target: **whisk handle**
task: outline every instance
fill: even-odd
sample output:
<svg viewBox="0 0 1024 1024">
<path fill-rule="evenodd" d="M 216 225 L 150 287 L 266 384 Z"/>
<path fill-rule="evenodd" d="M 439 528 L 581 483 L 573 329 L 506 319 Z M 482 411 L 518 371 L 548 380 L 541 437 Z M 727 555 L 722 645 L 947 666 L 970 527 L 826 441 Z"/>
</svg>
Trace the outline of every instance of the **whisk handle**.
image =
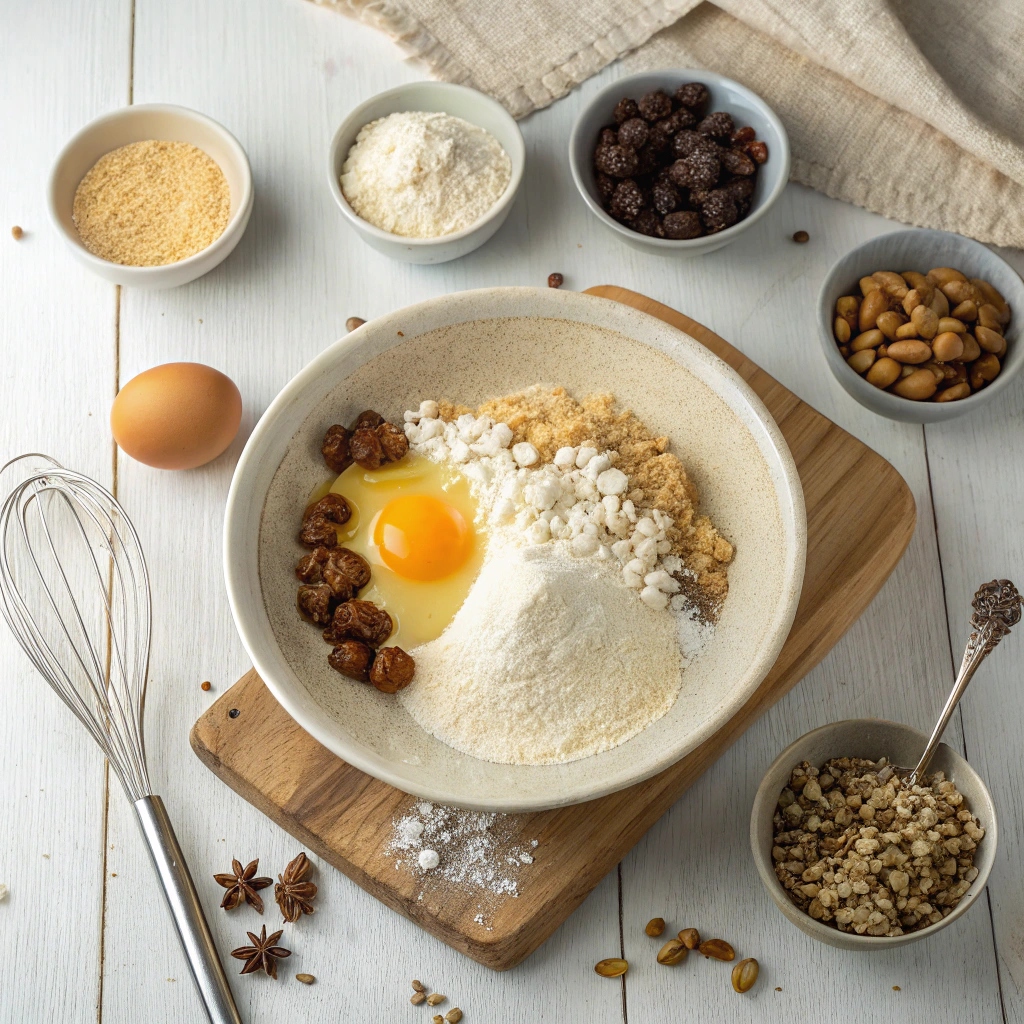
<svg viewBox="0 0 1024 1024">
<path fill-rule="evenodd" d="M 241 1020 L 200 903 L 198 895 L 162 800 L 159 796 L 151 795 L 136 801 L 134 806 L 173 917 L 179 937 L 211 1024 L 241 1024 Z"/>
</svg>

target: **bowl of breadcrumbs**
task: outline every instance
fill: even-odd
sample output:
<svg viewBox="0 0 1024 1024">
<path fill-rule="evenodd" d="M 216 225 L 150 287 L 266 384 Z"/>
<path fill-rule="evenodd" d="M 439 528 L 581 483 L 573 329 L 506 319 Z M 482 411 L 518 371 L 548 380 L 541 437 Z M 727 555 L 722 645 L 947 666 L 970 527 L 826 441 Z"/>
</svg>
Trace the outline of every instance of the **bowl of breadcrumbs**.
<svg viewBox="0 0 1024 1024">
<path fill-rule="evenodd" d="M 123 108 L 89 123 L 70 140 L 59 155 L 49 178 L 48 201 L 52 220 L 79 261 L 106 279 L 125 286 L 166 288 L 185 284 L 207 273 L 223 261 L 237 245 L 247 225 L 253 202 L 251 172 L 246 154 L 234 136 L 210 118 L 181 106 L 150 104 Z"/>
</svg>

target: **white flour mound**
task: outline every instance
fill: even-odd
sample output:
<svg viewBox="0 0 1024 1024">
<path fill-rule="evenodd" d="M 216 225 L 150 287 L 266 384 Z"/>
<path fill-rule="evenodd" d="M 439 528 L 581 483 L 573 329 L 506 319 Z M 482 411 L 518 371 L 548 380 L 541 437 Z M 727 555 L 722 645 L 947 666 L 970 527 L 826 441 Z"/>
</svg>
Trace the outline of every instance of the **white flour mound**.
<svg viewBox="0 0 1024 1024">
<path fill-rule="evenodd" d="M 343 194 L 357 215 L 380 229 L 400 236 L 423 238 L 437 237 L 457 232 L 473 224 L 493 206 L 503 194 L 511 179 L 511 161 L 500 144 L 490 133 L 462 119 L 443 113 L 417 111 L 394 113 L 363 126 L 342 167 L 340 182 Z"/>
<path fill-rule="evenodd" d="M 511 764 L 553 764 L 576 760 L 618 746 L 667 713 L 678 698 L 683 664 L 674 617 L 647 606 L 603 564 L 562 553 L 562 543 L 522 548 L 493 541 L 488 556 L 461 609 L 440 637 L 415 649 L 416 673 L 413 683 L 399 694 L 400 701 L 422 728 L 453 748 L 486 761 Z"/>
</svg>

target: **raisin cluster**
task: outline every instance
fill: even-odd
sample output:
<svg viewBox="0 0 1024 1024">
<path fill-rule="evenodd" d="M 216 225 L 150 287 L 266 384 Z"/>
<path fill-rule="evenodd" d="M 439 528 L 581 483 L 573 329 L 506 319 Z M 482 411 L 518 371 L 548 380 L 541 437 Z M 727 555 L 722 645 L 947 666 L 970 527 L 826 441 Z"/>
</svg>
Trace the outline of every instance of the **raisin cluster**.
<svg viewBox="0 0 1024 1024">
<path fill-rule="evenodd" d="M 399 647 L 381 647 L 394 630 L 390 614 L 369 601 L 358 599 L 357 593 L 371 581 L 371 567 L 362 556 L 338 544 L 337 527 L 351 519 L 351 508 L 343 496 L 332 492 L 306 508 L 298 538 L 302 545 L 313 550 L 299 561 L 295 574 L 301 582 L 296 601 L 302 617 L 323 628 L 323 639 L 333 647 L 327 659 L 331 667 L 350 678 L 369 683 L 384 693 L 395 693 L 412 682 L 416 661 Z M 368 469 L 376 469 L 386 462 L 399 461 L 408 452 L 408 443 L 403 430 L 369 409 L 359 415 L 351 428 L 333 424 L 325 434 L 321 451 L 328 468 L 338 473 L 354 463 Z"/>
<path fill-rule="evenodd" d="M 707 112 L 709 93 L 704 84 L 691 81 L 680 86 L 672 97 L 658 89 L 638 99 L 622 98 L 614 109 L 615 126 L 602 128 L 594 154 L 595 180 L 602 204 L 611 216 L 641 234 L 668 239 L 689 239 L 725 230 L 749 214 L 759 166 L 768 160 L 768 149 L 749 126 L 736 126 L 726 111 Z"/>
</svg>

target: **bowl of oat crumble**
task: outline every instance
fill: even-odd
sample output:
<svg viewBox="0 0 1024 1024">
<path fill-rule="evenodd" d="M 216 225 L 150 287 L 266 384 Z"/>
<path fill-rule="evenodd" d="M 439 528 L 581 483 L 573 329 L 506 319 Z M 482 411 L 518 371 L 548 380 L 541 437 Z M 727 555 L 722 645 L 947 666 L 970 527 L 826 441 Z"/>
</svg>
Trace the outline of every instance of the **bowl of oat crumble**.
<svg viewBox="0 0 1024 1024">
<path fill-rule="evenodd" d="M 751 814 L 750 839 L 757 870 L 772 900 L 792 923 L 814 939 L 839 948 L 861 951 L 889 949 L 925 938 L 966 914 L 983 891 L 995 859 L 997 843 L 996 813 L 988 788 L 970 764 L 948 744 L 940 743 L 919 787 L 900 786 L 892 765 L 915 765 L 928 740 L 927 735 L 908 726 L 878 719 L 853 719 L 821 727 L 802 736 L 783 751 L 768 770 L 756 794 Z"/>
</svg>

